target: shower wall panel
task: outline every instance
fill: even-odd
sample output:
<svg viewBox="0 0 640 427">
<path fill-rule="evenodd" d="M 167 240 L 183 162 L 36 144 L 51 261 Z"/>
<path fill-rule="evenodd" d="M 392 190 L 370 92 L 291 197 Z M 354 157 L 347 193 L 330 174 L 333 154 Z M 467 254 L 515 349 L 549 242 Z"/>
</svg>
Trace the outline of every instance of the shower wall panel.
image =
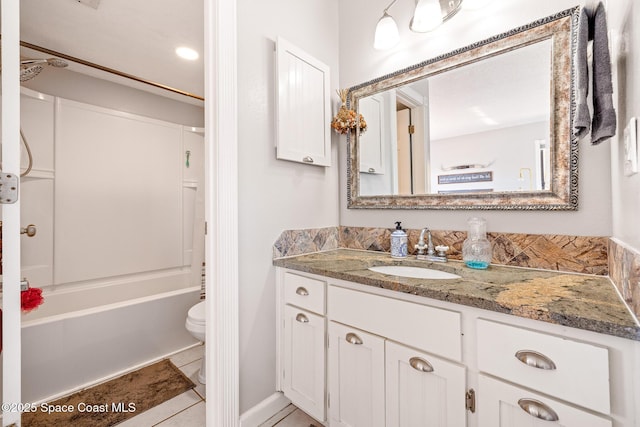
<svg viewBox="0 0 640 427">
<path fill-rule="evenodd" d="M 55 168 L 55 236 L 54 283 L 70 283 L 179 267 L 183 265 L 183 232 L 182 126 L 166 122 L 58 98 L 56 103 Z"/>
</svg>

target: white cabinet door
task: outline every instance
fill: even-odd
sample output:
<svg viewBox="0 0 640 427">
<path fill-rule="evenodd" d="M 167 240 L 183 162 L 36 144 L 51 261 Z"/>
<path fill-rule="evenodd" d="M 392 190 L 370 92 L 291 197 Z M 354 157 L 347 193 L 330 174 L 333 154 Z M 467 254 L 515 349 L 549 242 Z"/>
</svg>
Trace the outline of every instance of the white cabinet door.
<svg viewBox="0 0 640 427">
<path fill-rule="evenodd" d="M 385 423 L 384 362 L 384 339 L 380 337 L 330 321 L 329 328 L 330 415 L 332 427 L 384 427 Z"/>
<path fill-rule="evenodd" d="M 382 95 L 375 95 L 360 99 L 358 109 L 367 122 L 367 128 L 366 132 L 360 134 L 359 144 L 360 154 L 360 172 L 368 173 L 381 174 L 385 174 L 385 147 L 384 143 L 386 134 L 385 126 L 386 128 L 385 107 Z"/>
<path fill-rule="evenodd" d="M 611 427 L 613 423 L 609 419 L 589 413 L 563 403 L 485 376 L 479 375 L 478 406 L 479 427 L 547 427 L 551 425 L 559 427 Z"/>
<path fill-rule="evenodd" d="M 277 39 L 276 78 L 277 158 L 287 160 L 322 166 L 331 166 L 330 90 L 329 67 L 325 64 L 280 37 Z"/>
<path fill-rule="evenodd" d="M 284 340 L 283 392 L 292 402 L 306 413 L 320 421 L 325 421 L 325 318 L 312 313 L 286 304 L 284 311 Z"/>
<path fill-rule="evenodd" d="M 464 367 L 415 350 L 411 348 L 386 340 L 386 427 L 464 427 L 466 423 L 465 394 L 466 390 L 465 369 Z"/>
</svg>

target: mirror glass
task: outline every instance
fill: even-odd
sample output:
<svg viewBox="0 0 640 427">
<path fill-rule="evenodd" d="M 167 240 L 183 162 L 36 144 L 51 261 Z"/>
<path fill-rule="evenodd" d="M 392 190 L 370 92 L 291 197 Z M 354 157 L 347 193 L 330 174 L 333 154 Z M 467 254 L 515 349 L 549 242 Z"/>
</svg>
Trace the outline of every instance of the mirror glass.
<svg viewBox="0 0 640 427">
<path fill-rule="evenodd" d="M 350 138 L 350 165 L 358 165 L 357 171 L 350 171 L 350 207 L 522 209 L 576 209 L 577 190 L 571 181 L 577 154 L 569 130 L 572 97 L 571 54 L 572 9 L 465 48 L 351 89 L 349 101 L 367 120 L 367 130 Z"/>
</svg>

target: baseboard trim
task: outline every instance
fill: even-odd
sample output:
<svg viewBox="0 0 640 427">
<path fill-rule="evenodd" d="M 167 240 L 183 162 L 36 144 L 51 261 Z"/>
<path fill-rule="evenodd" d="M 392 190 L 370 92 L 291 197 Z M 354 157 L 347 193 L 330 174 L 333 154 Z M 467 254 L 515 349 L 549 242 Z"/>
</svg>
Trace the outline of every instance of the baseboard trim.
<svg viewBox="0 0 640 427">
<path fill-rule="evenodd" d="M 279 412 L 291 403 L 289 399 L 284 396 L 282 392 L 276 392 L 253 407 L 241 414 L 240 419 L 240 427 L 257 427 Z"/>
</svg>

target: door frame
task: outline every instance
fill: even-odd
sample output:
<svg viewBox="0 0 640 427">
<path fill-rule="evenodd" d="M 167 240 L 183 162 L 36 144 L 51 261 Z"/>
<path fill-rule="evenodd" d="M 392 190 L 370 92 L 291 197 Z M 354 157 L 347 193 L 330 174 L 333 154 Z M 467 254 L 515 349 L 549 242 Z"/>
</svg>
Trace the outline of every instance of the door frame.
<svg viewBox="0 0 640 427">
<path fill-rule="evenodd" d="M 4 344 L 2 350 L 2 379 L 3 402 L 2 409 L 2 426 L 15 424 L 20 427 L 21 377 L 21 328 L 20 283 L 21 266 L 20 257 L 20 199 L 14 203 L 2 205 L 2 245 L 3 249 L 2 262 L 3 281 L 2 288 L 2 337 Z M 20 1 L 3 0 L 1 4 L 2 47 L 1 51 L 2 59 L 2 172 L 20 176 L 20 54 L 19 50 L 20 16 Z"/>
<path fill-rule="evenodd" d="M 205 0 L 204 26 L 205 30 L 205 200 L 205 219 L 207 224 L 206 249 L 206 370 L 207 374 L 206 427 L 235 427 L 239 425 L 239 321 L 238 298 L 238 168 L 237 89 L 237 45 L 236 0 Z"/>
</svg>

